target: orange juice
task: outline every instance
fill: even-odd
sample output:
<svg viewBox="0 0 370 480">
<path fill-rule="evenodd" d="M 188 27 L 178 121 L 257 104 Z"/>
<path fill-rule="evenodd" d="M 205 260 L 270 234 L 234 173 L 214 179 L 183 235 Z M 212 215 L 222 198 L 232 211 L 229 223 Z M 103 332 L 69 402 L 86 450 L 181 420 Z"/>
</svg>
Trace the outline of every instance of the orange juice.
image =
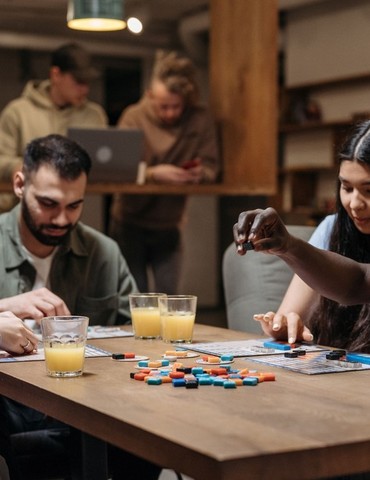
<svg viewBox="0 0 370 480">
<path fill-rule="evenodd" d="M 159 309 L 155 307 L 140 307 L 138 308 L 132 308 L 131 313 L 133 327 L 134 333 L 136 338 L 156 338 L 160 337 L 161 330 L 160 325 L 160 316 Z"/>
<path fill-rule="evenodd" d="M 44 349 L 46 365 L 49 374 L 53 376 L 76 376 L 82 374 L 84 363 L 84 357 L 85 347 L 83 343 L 69 344 L 58 343 L 50 344 L 50 342 L 45 342 Z"/>
<path fill-rule="evenodd" d="M 162 338 L 165 342 L 182 343 L 191 343 L 193 335 L 193 330 L 195 319 L 195 314 L 187 312 L 169 312 L 166 314 L 162 312 L 161 319 L 161 332 Z"/>
</svg>

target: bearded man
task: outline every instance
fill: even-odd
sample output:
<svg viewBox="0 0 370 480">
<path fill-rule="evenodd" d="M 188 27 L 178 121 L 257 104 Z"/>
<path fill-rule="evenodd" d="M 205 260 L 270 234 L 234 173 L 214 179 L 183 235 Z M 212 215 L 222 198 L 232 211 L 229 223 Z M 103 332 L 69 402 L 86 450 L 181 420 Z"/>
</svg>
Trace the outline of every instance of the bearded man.
<svg viewBox="0 0 370 480">
<path fill-rule="evenodd" d="M 91 164 L 88 154 L 74 142 L 60 135 L 50 135 L 33 140 L 26 148 L 23 167 L 15 173 L 13 186 L 20 203 L 9 212 L 0 215 L 0 297 L 0 311 L 11 311 L 20 318 L 38 320 L 45 316 L 56 315 L 82 314 L 90 317 L 90 325 L 124 323 L 130 323 L 128 294 L 138 288 L 116 243 L 108 237 L 80 222 L 88 176 Z"/>
<path fill-rule="evenodd" d="M 21 202 L 11 211 L 0 215 L 0 311 L 10 311 L 17 316 L 13 320 L 32 319 L 38 323 L 43 316 L 66 315 L 88 315 L 90 325 L 108 325 L 130 322 L 128 294 L 137 290 L 136 284 L 116 243 L 110 238 L 80 222 L 88 176 L 91 166 L 90 156 L 76 143 L 60 135 L 54 134 L 32 140 L 27 146 L 22 169 L 15 172 L 13 185 L 14 192 Z M 0 454 L 6 458 L 12 480 L 23 480 L 17 460 L 12 449 L 11 435 L 34 431 L 35 451 L 47 448 L 50 452 L 64 450 L 66 455 L 59 461 L 68 462 L 70 431 L 69 427 L 39 412 L 4 397 L 0 396 Z M 108 468 L 113 479 L 121 479 L 123 470 L 127 479 L 143 478 L 153 480 L 158 478 L 162 468 L 108 444 Z"/>
</svg>

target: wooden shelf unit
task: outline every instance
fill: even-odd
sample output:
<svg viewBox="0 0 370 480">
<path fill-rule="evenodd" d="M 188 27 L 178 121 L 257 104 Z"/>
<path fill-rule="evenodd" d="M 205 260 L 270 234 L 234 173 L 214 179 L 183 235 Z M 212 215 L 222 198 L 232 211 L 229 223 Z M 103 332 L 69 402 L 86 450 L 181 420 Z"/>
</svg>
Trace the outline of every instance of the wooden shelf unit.
<svg viewBox="0 0 370 480">
<path fill-rule="evenodd" d="M 289 93 L 306 90 L 309 91 L 317 89 L 328 88 L 335 88 L 352 84 L 366 83 L 370 83 L 370 73 L 366 72 L 360 74 L 354 75 L 331 79 L 322 80 L 315 82 L 309 82 L 304 84 L 300 84 L 292 86 L 287 86 L 283 89 Z"/>
<path fill-rule="evenodd" d="M 350 86 L 354 87 L 365 84 L 370 84 L 370 72 L 357 75 L 320 81 L 281 88 L 280 95 L 279 150 L 279 194 L 271 198 L 271 203 L 285 215 L 302 215 L 302 223 L 312 223 L 312 219 L 318 220 L 331 211 L 334 204 L 335 191 L 328 197 L 327 202 L 318 200 L 318 186 L 323 177 L 332 175 L 334 182 L 337 172 L 337 154 L 350 129 L 356 122 L 364 119 L 349 116 L 335 121 L 322 121 L 309 115 L 300 117 L 303 112 L 299 108 L 309 105 L 311 92 L 320 91 L 326 91 Z M 290 144 L 290 155 L 296 151 L 301 140 L 303 152 L 310 139 L 322 138 L 330 132 L 327 142 L 332 148 L 327 152 L 328 158 L 321 164 L 313 158 L 311 162 L 308 154 L 302 155 L 303 161 L 300 165 L 300 157 L 296 162 L 291 162 L 286 150 Z M 294 110 L 294 101 L 298 101 L 298 110 Z M 298 114 L 296 119 L 293 114 Z M 291 147 L 292 143 L 295 148 Z"/>
</svg>

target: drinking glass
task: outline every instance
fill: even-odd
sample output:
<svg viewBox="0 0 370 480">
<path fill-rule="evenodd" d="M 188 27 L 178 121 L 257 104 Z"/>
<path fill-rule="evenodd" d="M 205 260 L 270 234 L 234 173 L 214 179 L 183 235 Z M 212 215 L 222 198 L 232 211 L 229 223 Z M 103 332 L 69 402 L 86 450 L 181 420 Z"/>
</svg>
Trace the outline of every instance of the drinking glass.
<svg viewBox="0 0 370 480">
<path fill-rule="evenodd" d="M 85 316 L 52 316 L 41 319 L 41 328 L 47 374 L 53 377 L 74 377 L 82 375 L 84 366 L 86 341 L 89 318 Z"/>
<path fill-rule="evenodd" d="M 160 338 L 161 333 L 159 309 L 158 304 L 158 298 L 166 295 L 162 293 L 133 293 L 129 295 L 129 299 L 132 323 L 134 335 L 136 339 L 156 339 Z"/>
<path fill-rule="evenodd" d="M 191 343 L 193 339 L 193 331 L 196 313 L 197 297 L 193 295 L 169 295 L 159 297 L 159 306 L 161 322 L 161 336 L 164 341 L 170 343 Z"/>
</svg>

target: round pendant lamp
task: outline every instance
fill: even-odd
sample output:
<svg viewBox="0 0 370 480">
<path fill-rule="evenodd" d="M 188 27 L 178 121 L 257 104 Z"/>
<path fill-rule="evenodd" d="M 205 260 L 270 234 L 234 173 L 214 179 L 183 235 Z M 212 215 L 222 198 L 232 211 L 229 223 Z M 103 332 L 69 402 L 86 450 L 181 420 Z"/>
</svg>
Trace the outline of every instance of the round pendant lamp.
<svg viewBox="0 0 370 480">
<path fill-rule="evenodd" d="M 112 31 L 121 30 L 126 27 L 126 23 L 123 19 L 123 0 L 69 0 L 67 16 L 67 23 L 69 28 L 77 30 L 94 31 Z"/>
</svg>

